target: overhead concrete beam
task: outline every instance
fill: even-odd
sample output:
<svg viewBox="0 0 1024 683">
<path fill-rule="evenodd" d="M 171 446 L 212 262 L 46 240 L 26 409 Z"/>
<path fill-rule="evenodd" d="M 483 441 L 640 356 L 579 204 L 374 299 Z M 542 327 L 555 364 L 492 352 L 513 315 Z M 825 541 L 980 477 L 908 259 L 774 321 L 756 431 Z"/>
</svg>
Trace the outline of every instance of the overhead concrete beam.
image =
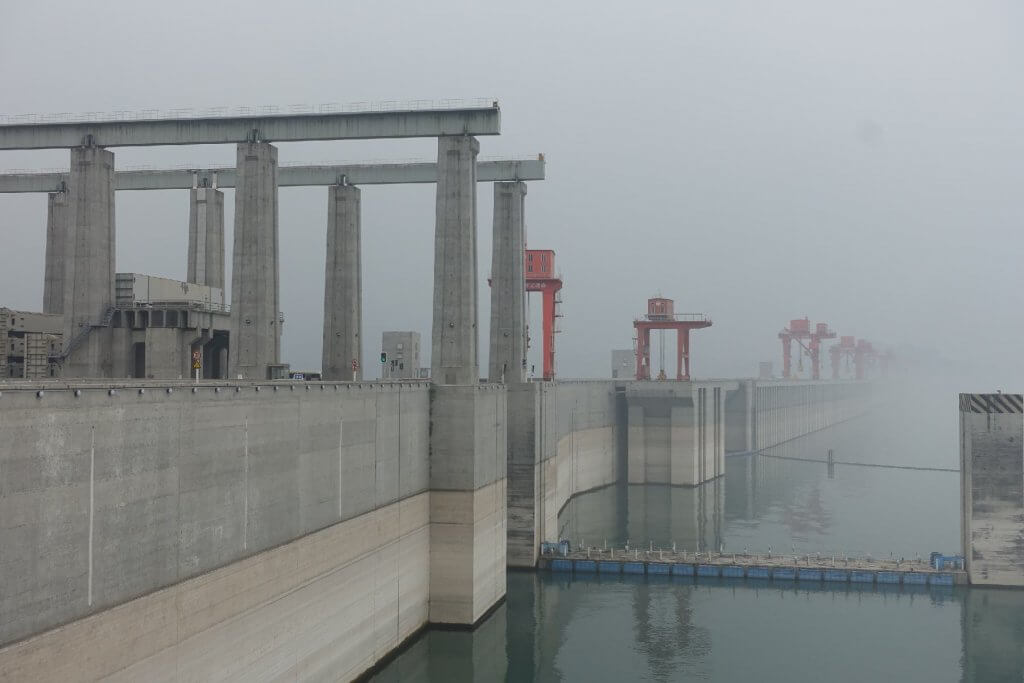
<svg viewBox="0 0 1024 683">
<path fill-rule="evenodd" d="M 394 163 L 292 166 L 278 167 L 279 187 L 312 186 L 329 186 L 338 184 L 342 180 L 353 185 L 436 183 L 437 177 L 437 164 L 432 162 L 418 163 Z M 237 170 L 233 167 L 208 169 L 169 169 L 121 171 L 115 173 L 115 190 L 169 190 L 199 187 L 235 188 L 237 180 Z M 545 176 L 545 161 L 542 154 L 535 159 L 482 161 L 478 163 L 478 182 L 506 182 L 543 180 Z M 67 183 L 67 173 L 55 172 L 51 173 L 22 173 L 0 174 L 0 193 L 39 193 L 60 191 Z"/>
<path fill-rule="evenodd" d="M 18 123 L 0 125 L 0 150 L 16 150 L 70 148 L 88 145 L 102 147 L 215 144 L 243 143 L 249 141 L 280 142 L 326 140 L 431 137 L 454 135 L 496 135 L 500 133 L 500 110 L 496 103 L 489 107 L 378 112 L 347 112 L 196 118 L 180 118 L 71 122 Z"/>
</svg>

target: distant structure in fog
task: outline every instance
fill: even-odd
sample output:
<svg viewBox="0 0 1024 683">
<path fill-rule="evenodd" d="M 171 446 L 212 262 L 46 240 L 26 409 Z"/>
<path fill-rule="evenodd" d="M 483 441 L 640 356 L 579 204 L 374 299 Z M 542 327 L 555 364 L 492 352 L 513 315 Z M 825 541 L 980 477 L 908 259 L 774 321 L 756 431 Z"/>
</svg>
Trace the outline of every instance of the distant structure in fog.
<svg viewBox="0 0 1024 683">
<path fill-rule="evenodd" d="M 773 379 L 773 363 L 770 361 L 761 361 L 759 364 L 759 379 Z"/>
<path fill-rule="evenodd" d="M 635 371 L 635 351 L 632 349 L 619 349 L 611 351 L 611 377 L 614 379 L 630 379 L 634 377 Z"/>
</svg>

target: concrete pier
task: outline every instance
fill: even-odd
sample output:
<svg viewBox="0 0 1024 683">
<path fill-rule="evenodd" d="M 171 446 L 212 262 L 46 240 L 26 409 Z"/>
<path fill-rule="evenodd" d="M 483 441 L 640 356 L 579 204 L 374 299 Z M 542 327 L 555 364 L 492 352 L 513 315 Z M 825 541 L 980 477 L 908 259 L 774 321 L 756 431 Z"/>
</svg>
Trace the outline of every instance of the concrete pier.
<svg viewBox="0 0 1024 683">
<path fill-rule="evenodd" d="M 346 185 L 336 185 L 329 188 L 328 199 L 328 215 L 322 361 L 323 379 L 328 380 L 354 381 L 362 377 L 361 294 L 361 193 L 357 187 Z"/>
<path fill-rule="evenodd" d="M 220 190 L 208 187 L 200 187 L 190 190 L 190 207 L 187 282 L 202 284 L 221 289 L 225 288 L 224 195 Z"/>
<path fill-rule="evenodd" d="M 430 421 L 430 598 L 429 619 L 432 624 L 475 625 L 505 594 L 507 516 L 506 501 L 506 433 L 507 395 L 503 386 L 476 384 L 472 386 L 433 386 Z"/>
<path fill-rule="evenodd" d="M 1024 530 L 1024 398 L 1021 394 L 960 394 L 962 524 L 963 548 L 967 571 L 971 584 L 1024 587 L 1024 549 L 1021 542 Z"/>
<path fill-rule="evenodd" d="M 736 382 L 678 382 L 667 385 L 663 383 L 638 382 L 627 388 L 628 414 L 628 482 L 637 484 L 650 483 L 695 486 L 724 475 L 725 434 L 724 403 L 726 392 L 736 390 Z"/>
<path fill-rule="evenodd" d="M 476 385 L 479 377 L 478 343 L 476 205 L 476 160 L 480 145 L 473 136 L 446 136 L 438 139 L 434 281 L 434 302 L 432 336 L 432 375 L 434 383 L 450 385 Z"/>
<path fill-rule="evenodd" d="M 525 248 L 524 205 L 527 188 L 524 182 L 500 182 L 494 184 L 494 204 L 491 291 L 490 347 L 489 352 L 489 381 L 517 384 L 525 381 L 526 365 L 525 282 L 523 256 Z"/>
<path fill-rule="evenodd" d="M 269 143 L 238 143 L 237 150 L 238 184 L 235 194 L 235 211 L 231 311 L 230 378 L 241 376 L 246 379 L 267 379 L 268 366 L 279 363 L 281 329 L 279 295 L 277 149 Z"/>
<path fill-rule="evenodd" d="M 73 147 L 70 152 L 71 162 L 68 187 L 68 229 L 64 277 L 64 347 L 74 349 L 64 363 L 63 375 L 73 377 L 109 377 L 111 373 L 111 347 L 107 332 L 102 326 L 114 301 L 115 242 L 114 183 L 114 155 L 102 147 Z"/>
<path fill-rule="evenodd" d="M 64 312 L 64 283 L 66 263 L 65 252 L 67 247 L 68 219 L 67 212 L 68 196 L 66 191 L 49 193 L 47 204 L 47 231 L 46 235 L 44 289 L 42 312 L 47 313 L 59 314 Z"/>
</svg>

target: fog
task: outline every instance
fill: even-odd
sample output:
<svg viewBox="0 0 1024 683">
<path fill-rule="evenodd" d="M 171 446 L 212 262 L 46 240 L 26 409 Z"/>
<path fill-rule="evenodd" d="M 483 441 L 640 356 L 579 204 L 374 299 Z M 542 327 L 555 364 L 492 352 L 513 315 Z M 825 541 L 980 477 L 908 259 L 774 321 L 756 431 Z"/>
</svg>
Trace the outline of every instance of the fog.
<svg viewBox="0 0 1024 683">
<path fill-rule="evenodd" d="M 1024 388 L 1019 342 L 1024 333 L 1019 267 L 1024 213 L 1024 7 L 1014 2 L 683 2 L 615 3 L 522 1 L 515 3 L 442 2 L 48 3 L 8 3 L 0 27 L 0 110 L 11 114 L 129 109 L 490 97 L 502 107 L 502 136 L 481 138 L 481 158 L 546 154 L 547 180 L 530 183 L 526 201 L 529 248 L 554 248 L 565 283 L 557 351 L 559 377 L 609 376 L 611 349 L 631 346 L 633 320 L 657 292 L 676 300 L 676 311 L 709 313 L 715 325 L 693 333 L 692 374 L 702 377 L 753 376 L 761 359 L 780 365 L 779 330 L 799 316 L 895 349 L 907 363 L 964 391 Z M 433 256 L 434 187 L 364 187 L 362 204 L 364 367 L 373 367 L 383 329 L 413 329 L 423 334 L 423 364 L 429 365 Z M 282 359 L 298 369 L 320 367 L 327 191 L 323 188 L 280 189 L 281 298 L 286 317 Z M 189 195 L 185 192 L 117 193 L 117 269 L 185 279 Z M 32 311 L 42 307 L 45 195 L 0 195 L 0 305 Z M 426 140 L 278 144 L 280 162 L 434 158 L 437 143 Z M 115 149 L 116 165 L 234 164 L 233 146 Z M 492 190 L 479 185 L 480 363 L 486 375 Z M 67 167 L 67 151 L 0 153 L 0 169 Z M 531 302 L 532 363 L 540 368 L 540 299 Z M 226 195 L 227 244 L 230 251 L 234 192 Z"/>
</svg>

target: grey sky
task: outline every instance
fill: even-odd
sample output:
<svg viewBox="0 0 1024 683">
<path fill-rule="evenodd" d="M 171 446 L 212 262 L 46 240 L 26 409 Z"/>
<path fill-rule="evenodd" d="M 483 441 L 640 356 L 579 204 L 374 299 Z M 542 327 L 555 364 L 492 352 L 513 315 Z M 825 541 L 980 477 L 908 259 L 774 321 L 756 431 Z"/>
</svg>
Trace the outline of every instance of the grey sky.
<svg viewBox="0 0 1024 683">
<path fill-rule="evenodd" d="M 554 249 L 566 281 L 558 354 L 561 377 L 607 375 L 610 349 L 630 346 L 632 319 L 656 291 L 676 299 L 678 310 L 708 312 L 716 324 L 694 335 L 694 373 L 701 376 L 751 375 L 763 358 L 779 362 L 777 331 L 793 316 L 831 323 L 839 333 L 933 349 L 935 358 L 962 359 L 977 387 L 1023 385 L 1020 261 L 1024 212 L 1024 10 L 1018 2 L 898 2 L 823 3 L 818 0 L 648 3 L 528 2 L 490 4 L 476 2 L 10 3 L 0 24 L 0 112 L 21 113 L 487 96 L 501 100 L 504 133 L 481 141 L 481 156 L 547 153 L 548 181 L 530 184 L 527 206 L 529 246 Z M 364 361 L 375 357 L 383 329 L 419 329 L 429 347 L 432 273 L 433 187 L 363 188 Z M 319 367 L 327 190 L 288 188 L 280 190 L 284 359 L 297 368 Z M 184 278 L 188 207 L 186 192 L 122 193 L 117 196 L 117 269 Z M 35 310 L 41 308 L 45 196 L 0 196 L 0 305 Z M 279 145 L 281 162 L 432 158 L 437 148 L 431 139 Z M 232 164 L 233 147 L 115 149 L 117 165 Z M 481 349 L 486 356 L 492 188 L 480 185 Z M 0 154 L 0 169 L 67 166 L 66 151 Z M 539 344 L 539 299 L 532 300 L 532 329 Z M 227 192 L 229 243 L 234 194 Z"/>
</svg>

